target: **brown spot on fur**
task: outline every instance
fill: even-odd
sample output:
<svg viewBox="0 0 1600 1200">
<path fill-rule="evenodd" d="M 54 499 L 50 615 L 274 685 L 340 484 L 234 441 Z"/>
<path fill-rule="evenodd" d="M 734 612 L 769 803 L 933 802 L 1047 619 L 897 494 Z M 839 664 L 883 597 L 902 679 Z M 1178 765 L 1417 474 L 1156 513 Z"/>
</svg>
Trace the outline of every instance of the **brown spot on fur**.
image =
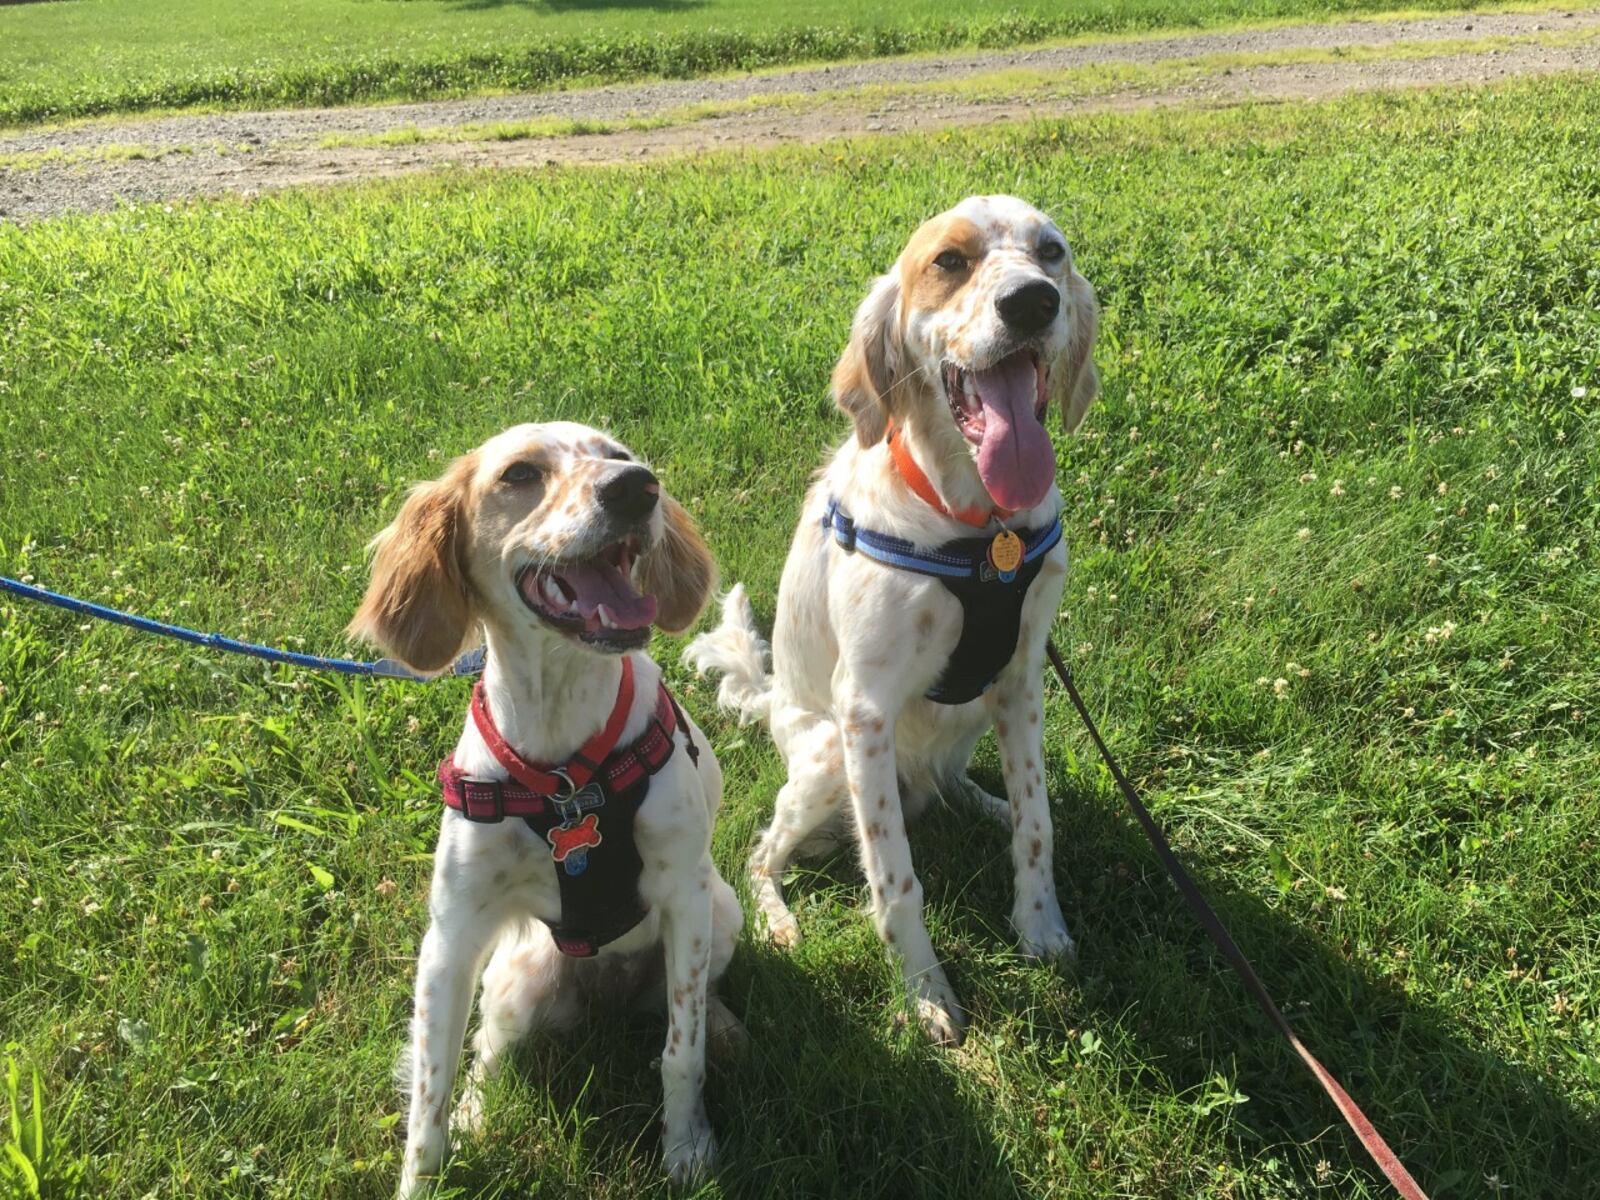
<svg viewBox="0 0 1600 1200">
<path fill-rule="evenodd" d="M 995 727 L 997 735 L 1001 738 L 1005 738 L 1008 733 L 1008 728 L 1007 723 L 1003 720 L 998 720 Z"/>
<path fill-rule="evenodd" d="M 903 882 L 900 889 L 902 895 L 909 893 L 912 889 L 914 884 L 914 878 L 908 876 Z"/>
</svg>

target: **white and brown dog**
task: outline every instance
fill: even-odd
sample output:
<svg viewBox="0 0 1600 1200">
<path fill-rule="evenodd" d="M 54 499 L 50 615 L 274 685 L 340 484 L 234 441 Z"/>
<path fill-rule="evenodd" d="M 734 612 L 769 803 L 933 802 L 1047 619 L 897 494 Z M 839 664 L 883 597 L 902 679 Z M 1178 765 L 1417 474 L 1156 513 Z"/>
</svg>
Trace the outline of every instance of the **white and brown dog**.
<svg viewBox="0 0 1600 1200">
<path fill-rule="evenodd" d="M 1052 444 L 1042 422 L 1054 400 L 1069 431 L 1077 426 L 1098 390 L 1091 352 L 1097 326 L 1096 301 L 1059 230 L 1046 216 L 1014 197 L 975 196 L 922 225 L 858 309 L 849 342 L 833 374 L 834 397 L 856 426 L 809 491 L 782 577 L 768 674 L 766 652 L 742 586 L 728 593 L 721 627 L 692 643 L 685 656 L 699 668 L 723 673 L 718 699 L 743 717 L 766 719 L 789 774 L 750 865 L 753 892 L 775 941 L 791 945 L 800 935 L 779 885 L 795 851 L 824 845 L 842 824 L 856 829 L 879 934 L 898 958 L 924 1029 L 938 1043 L 958 1043 L 966 1021 L 927 932 L 904 824 L 935 795 L 965 799 L 992 811 L 1010 825 L 1015 874 L 1012 923 L 1027 954 L 1064 957 L 1074 952 L 1052 879 L 1052 824 L 1043 771 L 1041 678 L 1046 638 L 1061 595 L 1067 567 Z M 978 738 L 995 728 L 1009 805 L 984 794 L 966 774 Z"/>
<path fill-rule="evenodd" d="M 441 1168 L 447 1147 L 447 1115 L 478 971 L 484 962 L 476 1056 L 455 1124 L 470 1127 L 481 1121 L 481 1088 L 512 1043 L 534 1028 L 575 1024 L 589 999 L 668 1002 L 669 1029 L 662 1057 L 665 1171 L 677 1183 L 701 1178 L 714 1161 L 714 1140 L 701 1101 L 707 1033 L 736 1032 L 737 1023 L 709 990 L 729 961 L 742 921 L 736 896 L 711 863 L 711 832 L 722 791 L 721 770 L 705 739 L 662 688 L 658 667 L 642 652 L 653 624 L 674 633 L 692 625 L 710 593 L 715 565 L 683 509 L 661 490 L 653 474 L 613 439 L 582 425 L 555 423 L 514 427 L 454 462 L 439 480 L 416 487 L 376 545 L 371 582 L 351 630 L 420 672 L 443 671 L 480 632 L 486 643 L 484 673 L 456 748 L 439 770 L 445 803 L 429 901 L 431 920 L 418 960 L 409 1075 L 409 1121 L 399 1196 L 418 1195 Z"/>
</svg>

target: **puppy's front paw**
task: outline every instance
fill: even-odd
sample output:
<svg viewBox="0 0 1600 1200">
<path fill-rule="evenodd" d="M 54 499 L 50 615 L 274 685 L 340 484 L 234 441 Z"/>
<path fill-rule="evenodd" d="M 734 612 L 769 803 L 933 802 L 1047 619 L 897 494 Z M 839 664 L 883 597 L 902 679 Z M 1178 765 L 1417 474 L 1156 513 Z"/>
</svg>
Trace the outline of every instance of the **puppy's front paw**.
<svg viewBox="0 0 1600 1200">
<path fill-rule="evenodd" d="M 715 1138 L 708 1122 L 702 1120 L 677 1135 L 668 1132 L 664 1143 L 663 1165 L 670 1184 L 674 1187 L 683 1188 L 697 1187 L 708 1179 L 715 1166 L 716 1154 Z"/>
<path fill-rule="evenodd" d="M 1013 913 L 1013 924 L 1019 936 L 1020 948 L 1024 954 L 1037 958 L 1061 961 L 1075 961 L 1077 950 L 1058 905 L 1053 898 L 1019 903 L 1017 912 Z"/>
</svg>

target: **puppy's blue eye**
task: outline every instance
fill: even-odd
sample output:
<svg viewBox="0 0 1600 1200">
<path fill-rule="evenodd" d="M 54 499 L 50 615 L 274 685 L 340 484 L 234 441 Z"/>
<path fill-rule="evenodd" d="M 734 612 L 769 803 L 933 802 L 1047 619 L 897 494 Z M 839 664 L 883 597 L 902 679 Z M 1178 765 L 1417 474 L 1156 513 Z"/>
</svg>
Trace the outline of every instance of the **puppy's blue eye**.
<svg viewBox="0 0 1600 1200">
<path fill-rule="evenodd" d="M 502 482 L 512 484 L 524 484 L 538 481 L 543 475 L 540 468 L 530 462 L 517 462 L 512 464 L 503 471 L 501 478 Z"/>
<path fill-rule="evenodd" d="M 1038 251 L 1039 257 L 1045 262 L 1055 262 L 1061 260 L 1066 253 L 1064 245 L 1060 242 L 1050 241 L 1042 244 Z"/>
</svg>

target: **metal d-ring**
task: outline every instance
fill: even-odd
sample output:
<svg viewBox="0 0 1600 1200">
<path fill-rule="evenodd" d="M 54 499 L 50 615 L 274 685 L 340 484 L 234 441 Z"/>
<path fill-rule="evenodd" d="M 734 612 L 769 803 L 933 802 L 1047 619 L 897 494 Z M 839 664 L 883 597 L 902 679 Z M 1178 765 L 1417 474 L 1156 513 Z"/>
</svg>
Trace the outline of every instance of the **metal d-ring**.
<svg viewBox="0 0 1600 1200">
<path fill-rule="evenodd" d="M 561 768 L 556 768 L 548 772 L 561 782 L 565 790 L 551 795 L 549 802 L 564 822 L 570 822 L 580 815 L 580 811 L 573 801 L 578 790 L 575 782 L 567 771 Z"/>
</svg>

